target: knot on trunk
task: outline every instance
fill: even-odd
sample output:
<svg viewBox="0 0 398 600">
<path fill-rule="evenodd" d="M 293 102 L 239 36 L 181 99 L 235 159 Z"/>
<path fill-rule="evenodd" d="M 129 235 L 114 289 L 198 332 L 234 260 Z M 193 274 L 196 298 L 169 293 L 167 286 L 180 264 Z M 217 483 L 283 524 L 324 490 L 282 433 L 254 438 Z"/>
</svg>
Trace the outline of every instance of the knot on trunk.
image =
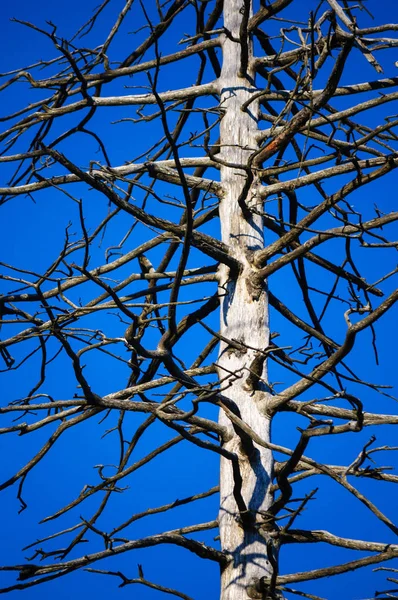
<svg viewBox="0 0 398 600">
<path fill-rule="evenodd" d="M 265 577 L 259 578 L 254 578 L 249 584 L 246 589 L 246 593 L 248 598 L 256 599 L 261 600 L 283 600 L 283 596 L 278 590 L 272 589 L 272 587 L 270 579 Z"/>
<path fill-rule="evenodd" d="M 253 301 L 259 301 L 262 294 L 266 288 L 266 283 L 263 276 L 259 273 L 253 271 L 246 279 L 246 283 L 247 289 Z"/>
<path fill-rule="evenodd" d="M 243 385 L 243 389 L 253 393 L 254 391 L 259 389 L 260 382 L 262 381 L 264 363 L 267 356 L 264 351 L 264 353 L 256 353 L 255 357 L 249 367 L 249 375 Z"/>
</svg>

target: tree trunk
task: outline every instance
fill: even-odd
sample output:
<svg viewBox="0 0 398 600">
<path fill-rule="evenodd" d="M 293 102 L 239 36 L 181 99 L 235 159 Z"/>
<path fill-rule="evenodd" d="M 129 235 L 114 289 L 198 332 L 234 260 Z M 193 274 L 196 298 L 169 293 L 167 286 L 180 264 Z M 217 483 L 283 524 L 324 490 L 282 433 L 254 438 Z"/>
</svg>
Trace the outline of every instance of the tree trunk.
<svg viewBox="0 0 398 600">
<path fill-rule="evenodd" d="M 224 0 L 224 23 L 227 33 L 223 45 L 223 63 L 220 84 L 221 105 L 224 115 L 221 124 L 220 138 L 221 144 L 220 157 L 225 164 L 221 168 L 221 180 L 226 192 L 220 204 L 220 213 L 222 241 L 230 246 L 232 252 L 244 267 L 240 273 L 233 273 L 225 266 L 220 267 L 221 325 L 220 330 L 223 337 L 242 344 L 241 348 L 221 342 L 218 366 L 220 381 L 225 383 L 223 394 L 229 407 L 265 441 L 270 441 L 270 420 L 265 414 L 267 372 L 263 352 L 269 345 L 268 309 L 266 289 L 252 284 L 254 269 L 250 258 L 252 252 L 264 246 L 262 216 L 246 213 L 241 197 L 245 185 L 244 203 L 249 206 L 256 205 L 258 181 L 247 171 L 248 159 L 257 148 L 256 139 L 258 132 L 258 103 L 253 100 L 245 111 L 241 107 L 255 92 L 253 71 L 250 64 L 252 52 L 251 40 L 246 35 L 249 60 L 246 74 L 242 72 L 240 32 L 243 15 L 243 0 Z M 270 485 L 272 469 L 272 455 L 270 451 L 248 441 L 221 409 L 220 422 L 230 431 L 230 439 L 224 443 L 224 449 L 236 455 L 238 465 L 227 458 L 221 458 L 219 526 L 222 550 L 228 553 L 231 559 L 227 567 L 223 570 L 221 584 L 221 600 L 239 600 L 270 597 L 264 589 L 263 578 L 270 579 L 274 572 L 274 556 L 268 557 L 267 533 L 259 533 L 260 526 L 265 527 L 265 514 L 271 503 Z"/>
</svg>

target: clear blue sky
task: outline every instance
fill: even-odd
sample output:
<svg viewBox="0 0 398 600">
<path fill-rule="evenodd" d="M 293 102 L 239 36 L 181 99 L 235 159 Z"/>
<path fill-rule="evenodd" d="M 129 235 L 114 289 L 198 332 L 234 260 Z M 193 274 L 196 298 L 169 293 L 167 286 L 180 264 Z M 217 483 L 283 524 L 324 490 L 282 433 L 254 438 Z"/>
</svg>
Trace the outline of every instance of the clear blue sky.
<svg viewBox="0 0 398 600">
<path fill-rule="evenodd" d="M 29 508 L 18 515 L 19 506 L 15 487 L 2 492 L 0 518 L 0 564 L 23 563 L 33 552 L 21 548 L 75 522 L 79 516 L 88 517 L 97 503 L 85 502 L 72 516 L 67 515 L 55 528 L 53 523 L 38 525 L 38 521 L 67 503 L 84 485 L 98 479 L 92 465 L 113 463 L 115 459 L 115 437 L 100 438 L 104 431 L 115 424 L 114 419 L 100 428 L 93 422 L 69 433 L 33 472 L 26 482 L 23 494 Z M 52 249 L 61 249 L 66 225 L 71 221 L 77 226 L 77 208 L 46 191 L 35 204 L 25 197 L 18 198 L 1 207 L 0 234 L 2 241 L 2 261 L 40 271 L 55 255 Z M 185 444 L 182 451 L 177 447 L 131 479 L 129 494 L 118 496 L 102 525 L 105 530 L 134 512 L 207 489 L 218 483 L 218 459 L 198 449 L 188 449 Z M 39 3 L 20 0 L 14 3 L 4 2 L 0 10 L 3 50 L 0 54 L 0 72 L 22 67 L 53 56 L 51 42 L 35 32 L 9 20 L 13 17 L 31 22 L 46 28 L 46 20 L 57 24 L 59 36 L 68 38 L 90 15 L 99 0 L 43 0 Z M 180 589 L 197 600 L 217 598 L 218 567 L 173 546 L 131 552 L 97 567 L 123 571 L 129 577 L 137 577 L 137 563 L 142 564 L 147 579 Z M 337 534 L 377 541 L 393 542 L 392 535 L 336 485 L 314 481 L 312 488 L 322 483 L 310 524 L 305 514 L 298 526 L 329 529 Z M 10 594 L 12 600 L 20 594 L 28 600 L 56 597 L 61 600 L 85 598 L 89 595 L 102 599 L 117 594 L 120 599 L 132 597 L 142 600 L 151 600 L 160 597 L 159 593 L 140 586 L 117 588 L 118 579 L 78 572 L 45 585 Z M 356 370 L 360 370 L 367 379 L 390 385 L 396 383 L 396 355 L 392 337 L 396 335 L 397 311 L 394 320 L 378 325 L 379 368 L 361 338 L 356 357 L 349 364 Z M 385 575 L 372 575 L 371 568 L 344 576 L 309 585 L 306 589 L 332 600 L 370 598 L 376 585 L 385 588 Z M 215 518 L 217 513 L 217 495 L 197 504 L 175 510 L 166 521 L 161 515 L 145 523 L 138 522 L 128 534 L 133 538 Z M 281 568 L 284 574 L 353 559 L 353 552 L 313 545 L 300 548 L 296 545 L 284 549 Z M 15 472 L 48 437 L 47 428 L 25 438 L 14 435 L 0 437 L 1 482 Z M 102 131 L 114 164 L 121 164 L 135 155 L 142 134 L 155 141 L 157 133 L 151 124 L 133 134 L 129 126 L 107 124 Z M 339 464 L 347 453 L 353 460 L 372 433 L 382 433 L 370 428 L 358 435 L 324 441 L 317 446 L 316 456 L 326 462 Z M 20 372 L 2 376 L 3 403 L 24 396 L 36 380 L 38 363 L 33 360 Z M 120 366 L 112 367 L 88 363 L 88 372 L 96 381 L 100 394 L 123 387 L 124 372 Z M 364 491 L 393 519 L 396 512 L 396 497 L 388 484 L 360 481 L 355 484 Z M 387 209 L 395 202 L 392 177 L 369 188 L 361 198 L 353 196 L 353 201 L 372 207 L 375 202 Z M 26 85 L 14 86 L 0 95 L 2 116 L 21 106 L 34 97 Z M 279 415 L 275 424 L 275 442 L 293 447 L 298 437 L 297 419 L 287 415 Z M 122 0 L 114 0 L 98 20 L 96 32 L 82 39 L 81 45 L 100 44 L 116 13 L 123 5 Z M 49 373 L 48 390 L 62 390 L 61 398 L 73 393 L 74 387 L 68 380 L 68 365 L 61 359 Z M 375 22 L 398 22 L 398 5 L 395 0 L 367 3 L 375 15 Z M 346 83 L 362 82 L 376 77 L 365 61 L 350 64 Z M 377 411 L 393 412 L 397 405 L 361 387 L 362 400 Z M 189 66 L 173 71 L 161 83 L 166 90 L 191 84 Z M 384 261 L 384 271 L 395 267 L 396 257 L 381 253 L 373 258 L 370 254 L 366 270 L 370 280 L 379 273 L 380 261 Z M 127 54 L 136 43 L 133 35 L 115 41 L 113 52 L 119 57 Z M 94 144 L 83 149 L 78 141 L 77 147 L 66 146 L 76 157 L 97 159 Z M 139 450 L 140 457 L 165 436 L 159 426 Z M 300 18 L 317 4 L 311 0 L 295 0 L 296 17 Z M 396 49 L 388 53 L 386 76 L 396 76 L 398 71 L 394 64 L 398 58 Z M 377 443 L 395 445 L 397 437 L 392 428 L 387 428 Z M 272 282 L 274 293 L 283 293 L 290 282 L 278 275 Z M 87 199 L 87 217 L 90 223 L 97 220 L 97 205 Z M 133 11 L 123 31 L 129 32 L 140 28 L 141 18 L 135 21 Z M 119 222 L 108 235 L 118 242 L 125 227 Z M 275 316 L 271 327 L 283 336 L 285 324 Z M 181 351 L 189 364 L 197 347 L 187 347 Z M 191 22 L 180 22 L 181 34 L 191 33 Z M 200 539 L 214 545 L 213 532 L 200 534 Z M 0 588 L 11 583 L 11 578 L 0 573 Z M 297 494 L 308 493 L 311 483 L 297 487 Z M 4 167 L 0 185 L 4 185 L 11 171 Z M 145 233 L 138 229 L 133 240 L 136 245 Z M 278 371 L 271 371 L 271 380 L 278 380 Z M 329 519 L 331 512 L 339 517 L 338 522 Z M 137 415 L 130 426 L 142 421 Z M 342 326 L 336 323 L 336 332 L 342 333 Z M 388 114 L 398 113 L 397 104 Z M 127 115 L 121 111 L 112 120 Z M 363 24 L 371 23 L 364 13 Z M 387 293 L 391 288 L 388 282 L 384 288 Z M 0 282 L 2 291 L 9 287 Z"/>
</svg>

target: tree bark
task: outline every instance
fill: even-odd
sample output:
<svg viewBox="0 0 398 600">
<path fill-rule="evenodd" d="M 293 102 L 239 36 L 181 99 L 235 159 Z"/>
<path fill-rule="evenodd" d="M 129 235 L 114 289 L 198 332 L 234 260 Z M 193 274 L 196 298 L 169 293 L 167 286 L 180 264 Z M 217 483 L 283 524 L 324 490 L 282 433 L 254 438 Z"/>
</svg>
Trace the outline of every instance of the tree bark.
<svg viewBox="0 0 398 600">
<path fill-rule="evenodd" d="M 221 335 L 242 344 L 242 348 L 221 342 L 218 368 L 221 385 L 226 404 L 265 441 L 270 441 L 270 421 L 265 412 L 267 397 L 267 376 L 264 350 L 269 346 L 268 302 L 265 286 L 253 285 L 255 269 L 251 261 L 252 253 L 264 247 L 262 216 L 245 211 L 245 206 L 253 206 L 259 201 L 257 176 L 248 170 L 250 156 L 257 150 L 258 120 L 258 103 L 254 100 L 245 111 L 241 106 L 255 94 L 254 71 L 251 67 L 252 47 L 250 37 L 242 29 L 241 25 L 251 4 L 242 0 L 224 0 L 224 23 L 226 34 L 223 44 L 223 62 L 220 83 L 221 108 L 224 112 L 220 133 L 221 180 L 225 192 L 220 204 L 221 237 L 234 256 L 243 266 L 239 273 L 233 273 L 225 265 L 220 267 L 219 275 L 221 303 Z M 225 411 L 220 410 L 220 423 L 229 429 L 229 439 L 224 442 L 224 449 L 237 456 L 235 463 L 227 458 L 221 458 L 219 524 L 222 550 L 230 556 L 230 561 L 221 574 L 221 600 L 239 600 L 272 597 L 264 584 L 264 578 L 269 580 L 274 574 L 275 556 L 268 556 L 271 545 L 267 539 L 266 512 L 273 500 L 269 491 L 273 461 L 271 451 L 258 446 L 244 437 L 239 429 L 233 426 Z M 242 47 L 248 51 L 248 65 L 246 70 Z M 238 43 L 245 36 L 244 44 Z"/>
</svg>

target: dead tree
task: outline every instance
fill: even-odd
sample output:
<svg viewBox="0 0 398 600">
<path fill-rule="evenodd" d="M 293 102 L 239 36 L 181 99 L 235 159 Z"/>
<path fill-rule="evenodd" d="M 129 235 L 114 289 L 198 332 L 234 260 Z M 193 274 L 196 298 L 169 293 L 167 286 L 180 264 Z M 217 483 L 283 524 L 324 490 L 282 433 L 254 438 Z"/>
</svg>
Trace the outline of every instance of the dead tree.
<svg viewBox="0 0 398 600">
<path fill-rule="evenodd" d="M 11 458 L 24 442 L 33 454 L 1 482 L 0 490 L 13 486 L 23 511 L 30 501 L 24 483 L 34 479 L 37 465 L 57 450 L 61 436 L 89 436 L 91 422 L 103 423 L 113 458 L 96 465 L 97 477 L 88 474 L 82 491 L 75 486 L 70 464 L 70 492 L 43 521 L 60 519 L 66 526 L 31 545 L 35 550 L 25 563 L 0 567 L 19 578 L 2 586 L 1 593 L 28 588 L 82 569 L 117 577 L 120 585 L 139 584 L 183 598 L 195 597 L 195 589 L 181 592 L 146 578 L 141 565 L 137 577 L 119 568 L 101 568 L 101 560 L 148 548 L 169 543 L 221 565 L 221 599 L 315 597 L 301 584 L 377 564 L 398 557 L 397 525 L 353 479 L 371 480 L 389 494 L 398 477 L 374 462 L 379 452 L 395 448 L 375 444 L 374 429 L 398 424 L 395 405 L 387 386 L 372 382 L 357 368 L 360 361 L 378 360 L 376 332 L 393 326 L 394 287 L 397 213 L 390 198 L 398 163 L 395 103 L 398 98 L 398 83 L 389 49 L 398 47 L 397 24 L 367 23 L 378 2 L 274 0 L 183 0 L 142 2 L 127 0 L 118 15 L 105 0 L 72 38 L 63 39 L 61 27 L 18 21 L 33 34 L 46 37 L 52 56 L 2 75 L 1 92 L 15 98 L 15 111 L 3 117 L 1 164 L 6 174 L 0 191 L 4 210 L 19 220 L 13 234 L 21 255 L 13 264 L 2 262 L 1 329 L 0 348 L 4 381 L 19 381 L 1 407 L 1 434 L 9 440 Z M 117 495 L 134 508 L 134 493 L 126 487 L 139 471 L 175 449 L 211 454 L 221 465 L 220 484 L 183 498 L 170 487 L 165 505 L 148 495 L 146 509 L 119 519 L 112 507 Z M 330 517 L 330 531 L 294 527 L 315 504 L 316 487 L 332 482 L 382 525 L 380 540 L 353 539 L 332 533 L 340 511 Z M 133 523 L 219 493 L 219 514 L 202 523 L 199 503 L 190 515 L 199 522 L 137 538 L 129 530 Z M 326 550 L 325 567 L 284 574 L 283 546 L 319 543 L 359 552 L 355 559 L 328 566 Z M 69 221 L 63 240 L 46 249 L 47 263 L 31 263 L 33 226 L 38 244 L 60 220 L 61 205 Z M 325 435 L 332 453 L 346 445 L 345 464 L 327 463 L 316 454 Z M 276 416 L 292 434 L 290 447 L 282 445 L 270 432 Z M 28 444 L 36 431 L 48 433 L 40 449 Z M 33 200 L 37 205 L 37 220 L 22 215 Z M 218 529 L 214 544 L 204 543 L 203 532 Z M 385 592 L 368 591 L 378 597 L 397 597 L 387 583 Z M 100 23 L 114 19 L 104 40 Z M 131 47 L 131 29 L 136 29 L 137 45 Z"/>
</svg>

